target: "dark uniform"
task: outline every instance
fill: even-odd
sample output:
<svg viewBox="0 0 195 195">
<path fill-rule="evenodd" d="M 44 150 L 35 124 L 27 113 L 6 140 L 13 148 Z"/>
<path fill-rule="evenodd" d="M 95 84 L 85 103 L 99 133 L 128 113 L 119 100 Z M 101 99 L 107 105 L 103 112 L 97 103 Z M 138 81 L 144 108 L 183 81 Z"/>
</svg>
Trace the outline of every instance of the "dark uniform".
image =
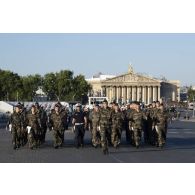
<svg viewBox="0 0 195 195">
<path fill-rule="evenodd" d="M 39 136 L 38 140 L 39 138 L 40 143 L 44 143 L 45 141 L 46 134 L 47 130 L 47 114 L 45 110 L 41 107 L 40 107 L 38 108 L 37 109 L 37 113 L 39 116 L 41 123 L 41 127 Z"/>
<path fill-rule="evenodd" d="M 85 128 L 85 118 L 86 118 L 84 113 L 81 110 L 80 112 L 76 111 L 73 115 L 72 117 L 74 122 L 73 126 L 74 125 L 75 141 L 75 147 L 78 148 L 81 146 L 82 147 L 84 146 L 84 142 Z"/>
</svg>

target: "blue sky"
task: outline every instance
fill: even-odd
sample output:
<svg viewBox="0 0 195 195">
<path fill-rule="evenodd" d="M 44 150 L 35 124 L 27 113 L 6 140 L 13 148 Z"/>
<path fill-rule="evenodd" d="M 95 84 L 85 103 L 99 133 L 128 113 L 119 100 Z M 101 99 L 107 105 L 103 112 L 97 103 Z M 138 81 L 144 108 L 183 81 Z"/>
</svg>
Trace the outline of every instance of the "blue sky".
<svg viewBox="0 0 195 195">
<path fill-rule="evenodd" d="M 0 68 L 14 71 L 21 75 L 33 74 L 38 73 L 42 75 L 52 71 L 59 71 L 63 69 L 68 69 L 74 71 L 75 74 L 84 74 L 87 78 L 100 71 L 106 74 L 113 74 L 118 75 L 127 72 L 129 62 L 132 62 L 135 72 L 144 73 L 153 76 L 158 77 L 162 75 L 171 80 L 180 80 L 182 84 L 195 85 L 195 34 L 0 34 Z"/>
</svg>

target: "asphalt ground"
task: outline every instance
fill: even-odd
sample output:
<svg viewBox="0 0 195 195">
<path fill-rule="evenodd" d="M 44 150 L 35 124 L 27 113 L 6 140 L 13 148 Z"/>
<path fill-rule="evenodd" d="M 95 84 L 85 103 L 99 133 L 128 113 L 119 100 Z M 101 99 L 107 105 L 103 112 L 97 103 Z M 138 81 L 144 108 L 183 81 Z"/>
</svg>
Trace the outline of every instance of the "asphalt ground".
<svg viewBox="0 0 195 195">
<path fill-rule="evenodd" d="M 126 143 L 125 138 L 125 132 L 123 132 L 122 137 L 122 143 L 119 149 L 109 148 L 109 155 L 103 155 L 101 149 L 99 148 L 96 149 L 92 147 L 90 139 L 91 137 L 90 132 L 86 132 L 85 139 L 85 147 L 82 149 L 78 149 L 74 148 L 74 134 L 70 131 L 66 131 L 65 136 L 65 142 L 64 147 L 57 150 L 53 148 L 53 137 L 52 132 L 47 132 L 46 143 L 41 146 L 41 148 L 35 150 L 31 150 L 26 146 L 17 150 L 13 150 L 11 142 L 11 136 L 10 132 L 5 130 L 1 124 L 0 133 L 0 162 L 3 163 L 195 163 L 195 120 L 190 120 L 188 121 L 184 120 L 176 121 L 169 125 L 166 146 L 162 149 L 157 148 L 153 146 L 147 145 L 146 146 L 143 142 L 139 150 L 130 145 Z"/>
</svg>

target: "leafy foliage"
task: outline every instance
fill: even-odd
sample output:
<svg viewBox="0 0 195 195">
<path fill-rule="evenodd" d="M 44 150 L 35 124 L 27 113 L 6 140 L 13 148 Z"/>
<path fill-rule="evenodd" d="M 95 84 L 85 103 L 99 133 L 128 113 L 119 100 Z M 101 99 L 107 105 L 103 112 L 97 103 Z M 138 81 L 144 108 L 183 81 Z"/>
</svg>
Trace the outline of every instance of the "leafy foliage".
<svg viewBox="0 0 195 195">
<path fill-rule="evenodd" d="M 0 70 L 0 99 L 2 100 L 17 101 L 15 100 L 24 101 L 32 101 L 35 96 L 37 91 L 40 86 L 47 96 L 49 101 L 58 101 L 56 100 L 65 101 L 82 101 L 83 96 L 86 96 L 91 87 L 86 81 L 83 75 L 79 75 L 74 77 L 74 73 L 69 70 L 63 70 L 59 72 L 55 73 L 50 73 L 46 74 L 42 77 L 41 75 L 37 74 L 36 75 L 20 76 L 17 74 L 10 71 Z"/>
</svg>

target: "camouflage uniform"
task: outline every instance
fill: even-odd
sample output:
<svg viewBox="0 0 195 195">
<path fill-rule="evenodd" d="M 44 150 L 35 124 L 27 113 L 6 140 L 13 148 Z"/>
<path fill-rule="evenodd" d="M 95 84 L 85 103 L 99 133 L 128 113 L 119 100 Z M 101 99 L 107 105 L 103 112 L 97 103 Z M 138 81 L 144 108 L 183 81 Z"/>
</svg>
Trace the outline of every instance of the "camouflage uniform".
<svg viewBox="0 0 195 195">
<path fill-rule="evenodd" d="M 111 110 L 108 108 L 102 108 L 100 111 L 100 129 L 101 141 L 101 145 L 104 152 L 107 151 L 108 151 L 108 142 L 110 134 L 110 132 L 111 126 L 110 128 L 111 120 Z"/>
<path fill-rule="evenodd" d="M 52 112 L 50 117 L 49 120 L 50 120 L 49 123 L 50 129 L 53 128 L 54 142 L 54 147 L 57 148 L 63 145 L 64 139 L 64 134 L 66 126 L 67 120 L 66 114 L 65 111 L 64 111 L 57 114 L 56 112 Z"/>
<path fill-rule="evenodd" d="M 132 122 L 132 126 L 133 136 L 132 135 L 133 140 L 133 144 L 138 148 L 140 144 L 141 140 L 141 138 L 143 127 L 143 121 L 145 117 L 145 114 L 141 111 L 138 112 L 135 110 L 131 113 L 130 120 Z"/>
<path fill-rule="evenodd" d="M 129 135 L 129 140 L 132 145 L 133 145 L 134 141 L 133 126 L 132 118 L 134 111 L 133 109 L 128 109 L 127 111 L 126 118 L 128 119 L 128 123 Z"/>
<path fill-rule="evenodd" d="M 112 132 L 111 137 L 113 146 L 116 148 L 120 143 L 121 139 L 122 127 L 124 119 L 124 115 L 123 112 L 118 111 L 118 112 L 113 111 L 111 116 L 112 124 Z"/>
<path fill-rule="evenodd" d="M 92 128 L 92 145 L 95 147 L 97 147 L 98 144 L 100 144 L 99 136 L 100 138 L 98 127 L 99 127 L 100 117 L 100 111 L 96 111 L 94 110 L 90 113 L 89 118 L 90 122 L 91 120 Z"/>
<path fill-rule="evenodd" d="M 29 113 L 27 116 L 27 126 L 30 126 L 31 127 L 31 131 L 28 134 L 28 138 L 29 146 L 32 150 L 35 146 L 36 147 L 40 146 L 40 142 L 39 137 L 41 129 L 41 121 L 39 115 L 40 114 L 34 113 L 36 114 Z"/>
<path fill-rule="evenodd" d="M 157 109 L 159 110 L 155 113 L 156 125 L 157 141 L 156 139 L 157 145 L 157 146 L 162 147 L 165 143 L 166 139 L 167 127 L 167 121 L 168 117 L 166 112 L 165 110 Z"/>
<path fill-rule="evenodd" d="M 23 142 L 22 138 L 23 132 L 25 128 L 25 122 L 22 114 L 21 113 L 17 113 L 15 112 L 11 115 L 9 123 L 12 125 L 11 134 L 12 132 L 12 141 L 14 149 L 19 148 L 22 144 L 23 146 Z"/>
</svg>

